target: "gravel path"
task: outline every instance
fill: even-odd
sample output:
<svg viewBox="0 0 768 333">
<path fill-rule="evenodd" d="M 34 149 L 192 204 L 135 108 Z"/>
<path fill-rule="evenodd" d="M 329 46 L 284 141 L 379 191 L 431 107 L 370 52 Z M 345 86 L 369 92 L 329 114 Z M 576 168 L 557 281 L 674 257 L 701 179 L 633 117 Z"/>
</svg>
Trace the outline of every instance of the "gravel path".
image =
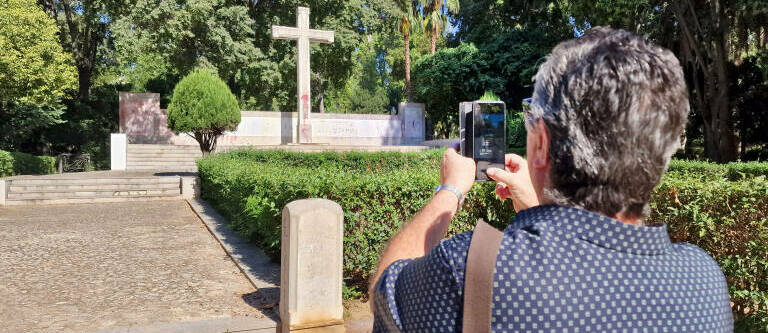
<svg viewBox="0 0 768 333">
<path fill-rule="evenodd" d="M 224 252 L 184 201 L 155 201 L 118 203 L 0 207 L 0 332 L 79 332 L 164 322 L 189 321 L 231 317 L 264 317 L 263 313 L 253 306 L 255 290 Z"/>
</svg>

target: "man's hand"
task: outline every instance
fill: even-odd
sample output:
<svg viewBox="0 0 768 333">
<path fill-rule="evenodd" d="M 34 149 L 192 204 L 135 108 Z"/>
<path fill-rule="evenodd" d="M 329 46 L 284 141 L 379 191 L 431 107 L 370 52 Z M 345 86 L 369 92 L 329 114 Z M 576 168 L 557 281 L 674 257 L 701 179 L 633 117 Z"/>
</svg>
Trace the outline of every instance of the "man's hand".
<svg viewBox="0 0 768 333">
<path fill-rule="evenodd" d="M 527 162 L 521 156 L 514 154 L 505 154 L 505 170 L 494 168 L 490 168 L 486 171 L 489 177 L 499 182 L 496 187 L 496 193 L 500 200 L 512 199 L 516 212 L 539 205 L 539 201 L 533 186 L 529 172 Z"/>
<path fill-rule="evenodd" d="M 457 153 L 455 149 L 450 148 L 445 151 L 441 167 L 441 173 L 440 182 L 444 185 L 446 184 L 456 186 L 465 196 L 469 191 L 474 183 L 476 169 L 476 165 L 473 159 L 462 156 Z"/>
</svg>

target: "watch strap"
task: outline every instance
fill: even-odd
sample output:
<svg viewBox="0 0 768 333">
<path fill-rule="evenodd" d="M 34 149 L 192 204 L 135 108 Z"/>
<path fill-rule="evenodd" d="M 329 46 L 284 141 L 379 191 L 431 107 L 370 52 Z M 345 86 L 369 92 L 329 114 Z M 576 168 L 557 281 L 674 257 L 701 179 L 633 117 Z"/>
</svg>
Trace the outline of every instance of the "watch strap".
<svg viewBox="0 0 768 333">
<path fill-rule="evenodd" d="M 438 193 L 440 191 L 445 190 L 449 191 L 453 193 L 457 196 L 458 200 L 458 204 L 459 208 L 462 205 L 465 198 L 464 194 L 456 187 L 452 185 L 444 184 L 435 187 L 434 193 Z"/>
</svg>

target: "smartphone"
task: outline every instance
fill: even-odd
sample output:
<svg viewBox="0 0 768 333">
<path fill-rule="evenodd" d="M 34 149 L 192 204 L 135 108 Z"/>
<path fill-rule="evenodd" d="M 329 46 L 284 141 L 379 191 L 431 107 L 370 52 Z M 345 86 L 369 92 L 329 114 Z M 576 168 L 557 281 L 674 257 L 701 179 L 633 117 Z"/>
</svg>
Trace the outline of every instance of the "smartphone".
<svg viewBox="0 0 768 333">
<path fill-rule="evenodd" d="M 475 181 L 489 181 L 486 170 L 493 167 L 504 169 L 506 146 L 506 110 L 504 102 L 490 101 L 476 101 L 472 102 L 465 102 L 460 104 L 460 149 L 463 156 L 474 158 L 477 165 Z"/>
</svg>

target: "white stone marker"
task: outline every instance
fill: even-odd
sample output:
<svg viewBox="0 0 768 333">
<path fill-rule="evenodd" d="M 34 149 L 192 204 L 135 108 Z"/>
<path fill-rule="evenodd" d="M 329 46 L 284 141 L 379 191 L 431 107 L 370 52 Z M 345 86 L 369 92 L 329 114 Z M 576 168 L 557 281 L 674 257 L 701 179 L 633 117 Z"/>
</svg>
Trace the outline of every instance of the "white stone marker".
<svg viewBox="0 0 768 333">
<path fill-rule="evenodd" d="M 128 142 L 126 134 L 122 133 L 112 133 L 110 137 L 111 163 L 111 170 L 126 170 L 127 156 L 127 144 Z"/>
<path fill-rule="evenodd" d="M 294 201 L 286 205 L 282 212 L 281 261 L 280 313 L 282 333 L 286 333 L 295 330 L 314 328 L 323 328 L 323 332 L 343 332 L 342 281 L 343 237 L 343 211 L 337 203 L 324 199 L 304 199 Z"/>
<path fill-rule="evenodd" d="M 313 30 L 309 28 L 309 18 L 310 10 L 306 7 L 297 7 L 297 27 L 272 26 L 271 33 L 273 39 L 298 40 L 297 61 L 297 106 L 299 117 L 297 129 L 298 133 L 297 136 L 299 143 L 312 143 L 312 130 L 310 120 L 311 105 L 310 84 L 310 43 L 334 43 L 334 31 Z"/>
</svg>

